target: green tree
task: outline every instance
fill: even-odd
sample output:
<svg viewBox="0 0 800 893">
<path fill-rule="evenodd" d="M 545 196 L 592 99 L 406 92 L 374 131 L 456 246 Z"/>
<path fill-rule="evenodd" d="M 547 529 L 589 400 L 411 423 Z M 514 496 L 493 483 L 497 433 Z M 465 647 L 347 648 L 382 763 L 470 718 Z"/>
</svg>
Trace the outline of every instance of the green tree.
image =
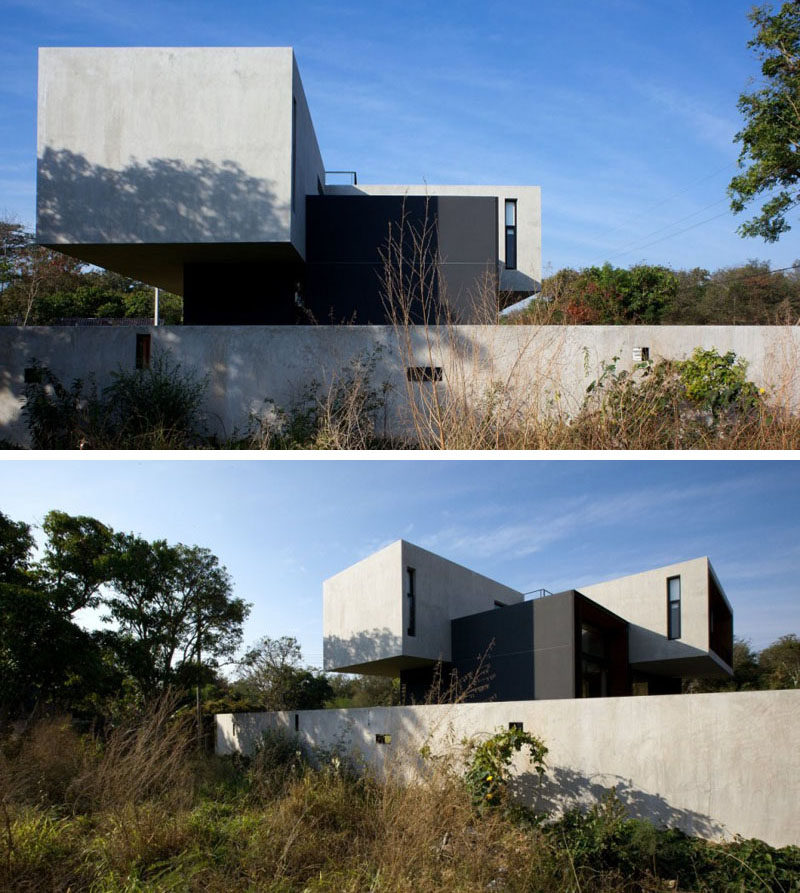
<svg viewBox="0 0 800 893">
<path fill-rule="evenodd" d="M 243 696 L 262 705 L 262 709 L 277 710 L 319 709 L 335 694 L 326 676 L 301 666 L 302 654 L 297 640 L 291 636 L 274 639 L 264 636 L 244 657 L 240 674 L 236 687 Z"/>
<path fill-rule="evenodd" d="M 69 615 L 83 608 L 96 606 L 100 601 L 99 589 L 108 580 L 113 538 L 113 531 L 105 525 L 93 518 L 85 516 L 71 516 L 61 511 L 49 511 L 42 526 L 47 538 L 44 556 L 40 566 L 52 603 L 59 609 Z"/>
<path fill-rule="evenodd" d="M 794 634 L 789 634 L 780 637 L 777 641 L 763 650 L 759 656 L 759 669 L 763 688 L 783 689 L 788 688 L 795 689 L 800 688 L 800 638 Z"/>
<path fill-rule="evenodd" d="M 800 3 L 793 0 L 783 4 L 779 12 L 774 13 L 769 5 L 755 7 L 749 15 L 757 32 L 747 45 L 754 48 L 761 63 L 762 81 L 757 90 L 740 95 L 738 107 L 745 120 L 745 126 L 734 137 L 741 145 L 739 165 L 746 170 L 733 178 L 728 188 L 733 212 L 738 213 L 759 195 L 767 197 L 760 214 L 738 228 L 742 236 L 761 236 L 765 241 L 773 242 L 790 229 L 786 216 L 800 201 Z"/>
<path fill-rule="evenodd" d="M 114 546 L 110 560 L 109 583 L 113 593 L 104 601 L 110 618 L 118 628 L 117 654 L 146 696 L 155 695 L 180 678 L 192 677 L 191 665 L 201 656 L 210 667 L 233 654 L 241 639 L 242 625 L 249 611 L 249 604 L 232 596 L 230 576 L 208 549 L 180 544 L 172 546 L 162 539 L 151 543 L 135 534 L 114 535 Z"/>
<path fill-rule="evenodd" d="M 31 559 L 34 542 L 29 525 L 12 521 L 0 512 L 0 727 L 11 717 L 31 716 L 46 703 L 53 702 L 68 710 L 92 688 L 102 689 L 102 659 L 98 643 L 90 634 L 79 628 L 61 608 L 53 603 L 47 577 Z"/>
</svg>

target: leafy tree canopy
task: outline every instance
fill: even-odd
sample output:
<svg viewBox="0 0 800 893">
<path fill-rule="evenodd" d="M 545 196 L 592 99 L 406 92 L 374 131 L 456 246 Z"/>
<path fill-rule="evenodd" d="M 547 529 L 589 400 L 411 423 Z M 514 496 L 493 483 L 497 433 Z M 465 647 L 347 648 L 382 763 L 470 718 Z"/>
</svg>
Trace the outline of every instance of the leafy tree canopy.
<svg viewBox="0 0 800 893">
<path fill-rule="evenodd" d="M 779 12 L 773 13 L 769 5 L 754 8 L 749 16 L 757 31 L 749 43 L 761 61 L 762 82 L 758 89 L 740 96 L 738 106 L 746 123 L 735 139 L 742 144 L 738 164 L 747 170 L 733 178 L 729 186 L 732 210 L 738 214 L 759 195 L 767 197 L 760 214 L 743 224 L 738 230 L 742 236 L 761 236 L 765 241 L 773 242 L 790 229 L 786 214 L 800 203 L 800 3 L 796 0 L 782 4 Z"/>
<path fill-rule="evenodd" d="M 321 709 L 334 694 L 332 686 L 324 675 L 301 666 L 302 654 L 297 640 L 291 636 L 274 639 L 265 636 L 245 656 L 242 662 L 242 671 L 236 687 L 244 697 L 261 704 L 261 709 L 276 710 Z"/>
</svg>

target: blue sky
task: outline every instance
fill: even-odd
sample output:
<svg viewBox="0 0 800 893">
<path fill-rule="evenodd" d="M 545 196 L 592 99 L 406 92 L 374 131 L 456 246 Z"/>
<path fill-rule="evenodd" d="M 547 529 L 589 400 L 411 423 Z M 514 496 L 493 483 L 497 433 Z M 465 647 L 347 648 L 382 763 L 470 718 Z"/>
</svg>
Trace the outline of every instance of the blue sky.
<svg viewBox="0 0 800 893">
<path fill-rule="evenodd" d="M 558 3 L 472 0 L 325 3 L 308 0 L 220 3 L 216 0 L 4 0 L 0 47 L 4 71 L 0 86 L 0 212 L 31 226 L 35 213 L 36 48 L 41 45 L 293 45 L 295 49 L 327 169 L 356 169 L 362 182 L 541 184 L 543 192 L 543 263 L 551 269 L 610 261 L 624 266 L 640 261 L 712 269 L 756 258 L 782 269 L 800 257 L 795 230 L 774 247 L 734 234 L 739 221 L 729 213 L 725 190 L 739 153 L 732 140 L 741 123 L 735 101 L 759 68 L 746 44 L 753 30 L 746 16 L 753 0 L 562 0 Z"/>
<path fill-rule="evenodd" d="M 14 519 L 38 525 L 50 508 L 95 516 L 116 529 L 210 548 L 231 573 L 236 594 L 254 604 L 246 629 L 247 644 L 264 635 L 298 637 L 308 663 L 321 663 L 322 580 L 401 537 L 524 592 L 543 587 L 555 592 L 708 554 L 735 611 L 735 632 L 761 649 L 783 634 L 800 631 L 800 463 L 791 461 L 418 460 L 72 461 L 14 459 L 0 463 L 0 510 Z"/>
</svg>

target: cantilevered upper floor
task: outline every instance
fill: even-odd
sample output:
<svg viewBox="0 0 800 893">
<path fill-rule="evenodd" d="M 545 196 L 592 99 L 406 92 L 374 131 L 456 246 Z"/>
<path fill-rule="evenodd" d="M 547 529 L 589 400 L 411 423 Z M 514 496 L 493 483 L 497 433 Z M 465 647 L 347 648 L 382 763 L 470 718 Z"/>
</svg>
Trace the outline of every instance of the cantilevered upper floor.
<svg viewBox="0 0 800 893">
<path fill-rule="evenodd" d="M 486 322 L 488 309 L 539 290 L 541 277 L 540 195 L 538 187 L 329 185 L 293 50 L 285 47 L 203 48 L 130 47 L 126 48 L 42 48 L 39 52 L 37 239 L 41 244 L 184 296 L 184 321 L 189 324 L 382 323 L 389 321 L 385 268 L 389 235 L 426 226 L 425 257 L 417 257 L 429 306 L 415 294 L 410 321 L 431 320 L 431 307 L 458 322 Z M 416 239 L 398 238 L 405 253 Z"/>
</svg>

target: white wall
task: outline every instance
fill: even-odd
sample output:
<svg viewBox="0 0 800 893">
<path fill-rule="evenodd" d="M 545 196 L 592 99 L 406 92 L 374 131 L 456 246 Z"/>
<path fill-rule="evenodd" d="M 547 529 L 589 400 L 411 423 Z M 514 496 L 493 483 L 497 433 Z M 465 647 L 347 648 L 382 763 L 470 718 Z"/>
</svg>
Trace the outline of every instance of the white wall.
<svg viewBox="0 0 800 893">
<path fill-rule="evenodd" d="M 632 623 L 629 639 L 629 658 L 631 663 L 698 657 L 709 651 L 709 560 L 703 557 L 601 583 L 580 587 L 582 593 Z M 675 640 L 668 640 L 667 605 L 667 578 L 679 576 L 681 583 L 681 636 Z M 653 511 L 658 511 L 658 506 L 653 505 Z"/>
<path fill-rule="evenodd" d="M 289 242 L 290 238 L 291 135 L 294 64 L 291 48 L 126 48 L 41 48 L 39 53 L 37 237 L 44 244 Z M 302 97 L 298 77 L 294 90 Z"/>
<path fill-rule="evenodd" d="M 433 660 L 450 661 L 452 657 L 450 621 L 455 618 L 493 609 L 495 599 L 510 605 L 524 600 L 522 593 L 426 550 L 407 542 L 403 542 L 403 570 L 409 566 L 415 568 L 416 610 L 416 636 L 408 636 L 408 599 L 404 598 L 403 652 L 407 654 Z"/>
<path fill-rule="evenodd" d="M 523 600 L 522 594 L 506 586 L 410 543 L 399 540 L 323 582 L 323 649 L 325 670 L 352 668 L 356 672 L 382 672 L 398 676 L 400 668 L 431 661 L 451 660 L 450 620 L 457 617 L 492 609 L 495 599 L 511 604 Z M 415 635 L 409 635 L 409 606 L 406 570 L 409 566 L 415 569 Z"/>
<path fill-rule="evenodd" d="M 403 653 L 403 600 L 402 541 L 397 541 L 323 582 L 323 665 L 326 671 L 396 658 Z"/>
<path fill-rule="evenodd" d="M 409 776 L 419 764 L 419 748 L 427 743 L 434 753 L 458 753 L 461 738 L 489 735 L 515 721 L 542 738 L 549 749 L 547 774 L 543 787 L 524 773 L 524 762 L 518 758 L 515 766 L 519 775 L 514 788 L 518 797 L 539 809 L 552 810 L 590 802 L 614 786 L 632 814 L 709 838 L 757 837 L 774 846 L 800 845 L 800 760 L 796 744 L 800 738 L 800 690 L 577 700 L 533 701 L 442 706 L 303 711 L 298 713 L 217 715 L 217 754 L 250 750 L 264 728 L 279 727 L 293 731 L 296 714 L 301 738 L 308 745 L 357 752 L 378 771 L 398 767 Z M 392 735 L 390 745 L 376 744 L 375 733 Z"/>
<path fill-rule="evenodd" d="M 155 328 L 0 327 L 0 437 L 24 438 L 26 430 L 21 414 L 24 393 L 23 372 L 33 356 L 41 360 L 65 382 L 94 373 L 99 385 L 107 384 L 112 370 L 134 367 L 136 331 L 152 334 L 154 350 L 168 349 L 184 365 L 208 376 L 207 407 L 211 426 L 225 436 L 245 426 L 249 413 L 262 411 L 265 397 L 287 405 L 312 378 L 325 382 L 340 373 L 352 359 L 380 349 L 373 378 L 375 385 L 390 384 L 388 421 L 392 430 L 401 431 L 408 420 L 406 413 L 406 365 L 442 365 L 445 387 L 478 399 L 494 383 L 509 386 L 521 402 L 574 413 L 579 407 L 590 382 L 599 376 L 603 362 L 619 356 L 618 369 L 631 369 L 633 347 L 648 346 L 654 359 L 687 357 L 696 346 L 734 352 L 751 363 L 747 374 L 781 404 L 797 408 L 800 403 L 800 326 L 464 326 L 409 330 L 408 348 L 389 326 L 166 326 Z M 413 384 L 412 389 L 434 386 Z"/>
</svg>

